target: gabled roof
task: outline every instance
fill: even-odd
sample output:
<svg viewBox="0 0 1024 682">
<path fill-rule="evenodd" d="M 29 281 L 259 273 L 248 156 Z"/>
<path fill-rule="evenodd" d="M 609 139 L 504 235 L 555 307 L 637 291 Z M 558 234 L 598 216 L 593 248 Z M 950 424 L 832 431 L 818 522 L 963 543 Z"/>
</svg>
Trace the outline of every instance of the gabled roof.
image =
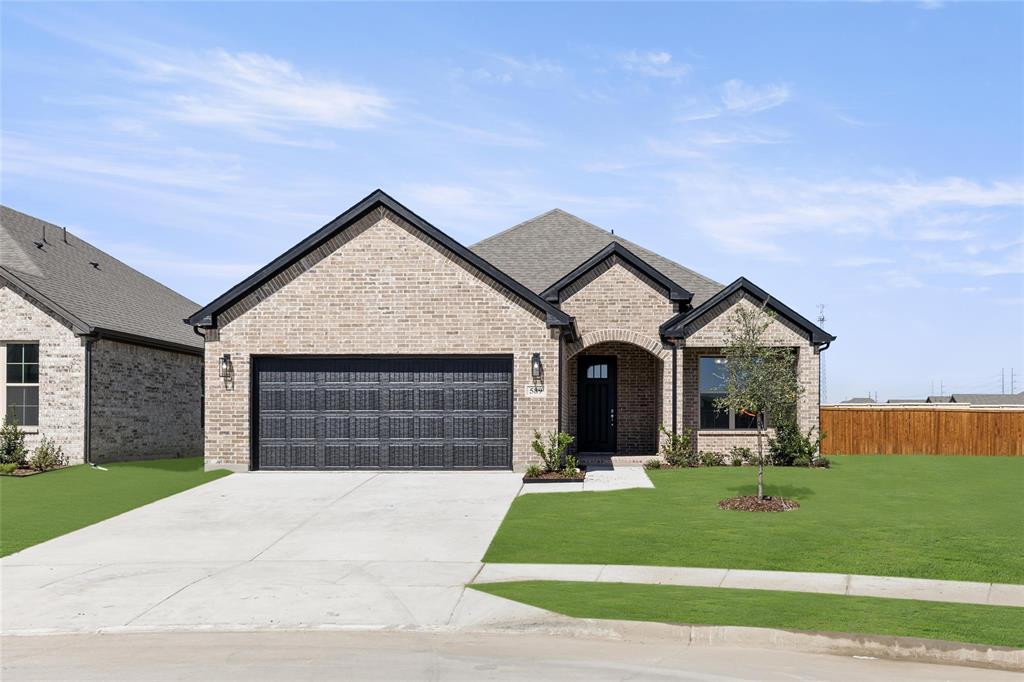
<svg viewBox="0 0 1024 682">
<path fill-rule="evenodd" d="M 535 292 L 543 292 L 578 267 L 583 260 L 598 252 L 612 242 L 620 244 L 666 277 L 693 295 L 691 304 L 698 305 L 721 289 L 722 285 L 675 262 L 560 209 L 554 209 L 481 241 L 471 247 L 472 251 L 495 265 Z"/>
<path fill-rule="evenodd" d="M 867 397 L 855 397 L 842 401 L 841 405 L 842 404 L 875 404 L 876 402 L 873 398 Z"/>
<path fill-rule="evenodd" d="M 627 263 L 663 288 L 667 297 L 672 301 L 680 301 L 689 302 L 692 298 L 692 294 L 641 259 L 619 242 L 610 243 L 541 293 L 542 297 L 549 302 L 558 303 L 561 291 L 610 258 L 616 257 Z"/>
<path fill-rule="evenodd" d="M 202 350 L 204 341 L 181 321 L 197 304 L 109 255 L 70 232 L 65 236 L 63 228 L 4 206 L 0 206 L 0 276 L 68 321 L 77 334 L 97 334 L 193 352 Z"/>
<path fill-rule="evenodd" d="M 417 215 L 384 192 L 378 189 L 237 285 L 223 294 L 206 306 L 192 313 L 186 320 L 189 324 L 206 327 L 216 327 L 218 315 L 264 283 L 355 223 L 371 211 L 383 207 L 446 248 L 469 264 L 544 313 L 548 325 L 571 328 L 571 321 L 568 315 L 546 301 L 531 290 Z"/>
<path fill-rule="evenodd" d="M 1024 405 L 1024 393 L 1012 394 L 969 394 L 955 393 L 950 396 L 949 402 L 954 403 L 966 403 L 974 405 Z"/>
<path fill-rule="evenodd" d="M 768 308 L 806 333 L 810 341 L 816 344 L 829 343 L 836 338 L 794 311 L 745 278 L 740 277 L 691 311 L 680 313 L 661 326 L 661 335 L 666 338 L 685 338 L 698 328 L 697 324 L 703 316 L 737 292 L 745 292 L 757 300 L 767 303 Z"/>
<path fill-rule="evenodd" d="M 927 403 L 947 403 L 951 402 L 951 396 L 929 396 L 926 400 Z"/>
</svg>

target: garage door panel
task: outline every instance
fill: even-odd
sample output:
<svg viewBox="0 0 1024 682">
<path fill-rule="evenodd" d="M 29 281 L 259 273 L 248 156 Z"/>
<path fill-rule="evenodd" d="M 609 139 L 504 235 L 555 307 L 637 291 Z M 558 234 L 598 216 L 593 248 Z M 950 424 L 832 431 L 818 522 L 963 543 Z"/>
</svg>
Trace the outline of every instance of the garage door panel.
<svg viewBox="0 0 1024 682">
<path fill-rule="evenodd" d="M 255 396 L 258 425 L 256 449 L 257 465 L 266 469 L 432 468 L 509 468 L 511 464 L 511 359 L 494 358 L 336 358 L 276 358 L 257 358 Z"/>
</svg>

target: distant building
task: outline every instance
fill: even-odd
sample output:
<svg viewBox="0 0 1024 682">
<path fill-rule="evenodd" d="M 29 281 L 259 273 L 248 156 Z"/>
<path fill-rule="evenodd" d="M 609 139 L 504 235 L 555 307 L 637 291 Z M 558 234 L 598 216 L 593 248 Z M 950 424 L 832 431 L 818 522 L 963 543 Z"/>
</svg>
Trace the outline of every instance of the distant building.
<svg viewBox="0 0 1024 682">
<path fill-rule="evenodd" d="M 885 402 L 888 404 L 926 404 L 928 401 L 925 399 L 889 399 Z"/>
<path fill-rule="evenodd" d="M 873 398 L 867 397 L 856 397 L 843 401 L 839 404 L 876 404 L 876 402 Z"/>
<path fill-rule="evenodd" d="M 926 399 L 925 403 L 947 403 L 951 402 L 951 396 L 930 396 Z"/>
<path fill-rule="evenodd" d="M 1024 406 L 1024 392 L 1016 394 L 965 394 L 955 393 L 950 396 L 949 402 L 953 403 L 983 406 L 1000 406 L 1017 405 Z"/>
</svg>

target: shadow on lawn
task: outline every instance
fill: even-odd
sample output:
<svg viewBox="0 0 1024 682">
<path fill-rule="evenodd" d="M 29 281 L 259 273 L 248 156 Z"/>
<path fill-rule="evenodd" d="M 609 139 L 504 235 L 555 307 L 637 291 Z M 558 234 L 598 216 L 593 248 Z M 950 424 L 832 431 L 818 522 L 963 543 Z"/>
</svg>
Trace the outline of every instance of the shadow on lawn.
<svg viewBox="0 0 1024 682">
<path fill-rule="evenodd" d="M 794 499 L 799 502 L 802 499 L 813 497 L 815 494 L 814 489 L 806 487 L 796 486 L 784 484 L 782 485 L 766 483 L 764 487 L 766 496 L 779 496 L 787 498 Z M 728 489 L 737 496 L 751 496 L 756 495 L 757 488 L 755 484 L 735 486 Z"/>
</svg>

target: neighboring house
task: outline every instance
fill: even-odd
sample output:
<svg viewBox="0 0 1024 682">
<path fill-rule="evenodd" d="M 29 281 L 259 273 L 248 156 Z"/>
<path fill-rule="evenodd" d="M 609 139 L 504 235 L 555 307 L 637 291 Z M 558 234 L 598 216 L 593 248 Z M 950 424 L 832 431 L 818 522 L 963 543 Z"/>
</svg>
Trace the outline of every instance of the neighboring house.
<svg viewBox="0 0 1024 682">
<path fill-rule="evenodd" d="M 854 397 L 841 402 L 840 404 L 876 404 L 876 402 L 873 398 L 867 397 Z"/>
<path fill-rule="evenodd" d="M 726 287 L 563 211 L 553 210 L 467 248 L 378 190 L 187 319 L 206 335 L 207 466 L 241 469 L 456 468 L 520 469 L 538 459 L 529 446 L 535 432 L 566 431 L 575 436 L 574 451 L 584 455 L 651 457 L 658 452 L 659 427 L 695 429 L 698 449 L 723 451 L 755 443 L 750 418 L 713 409 L 723 389 L 721 349 L 731 310 L 766 302 L 776 314 L 767 342 L 793 349 L 798 378 L 804 389 L 797 411 L 802 428 L 818 425 L 819 354 L 834 338 L 742 277 Z"/>
<path fill-rule="evenodd" d="M 945 395 L 938 396 L 928 396 L 925 403 L 947 403 L 951 402 L 951 396 Z"/>
<path fill-rule="evenodd" d="M 924 399 L 887 399 L 886 404 L 906 405 L 917 404 L 925 404 L 928 402 Z"/>
<path fill-rule="evenodd" d="M 949 402 L 960 404 L 969 404 L 975 406 L 1024 406 L 1024 392 L 1015 394 L 969 394 L 955 393 L 950 396 Z"/>
<path fill-rule="evenodd" d="M 195 309 L 196 304 L 59 227 L 5 207 L 0 207 L 0 366 L 0 415 L 13 416 L 27 433 L 26 445 L 32 449 L 44 435 L 54 438 L 72 462 L 190 456 L 202 454 L 202 339 L 180 320 Z"/>
</svg>

